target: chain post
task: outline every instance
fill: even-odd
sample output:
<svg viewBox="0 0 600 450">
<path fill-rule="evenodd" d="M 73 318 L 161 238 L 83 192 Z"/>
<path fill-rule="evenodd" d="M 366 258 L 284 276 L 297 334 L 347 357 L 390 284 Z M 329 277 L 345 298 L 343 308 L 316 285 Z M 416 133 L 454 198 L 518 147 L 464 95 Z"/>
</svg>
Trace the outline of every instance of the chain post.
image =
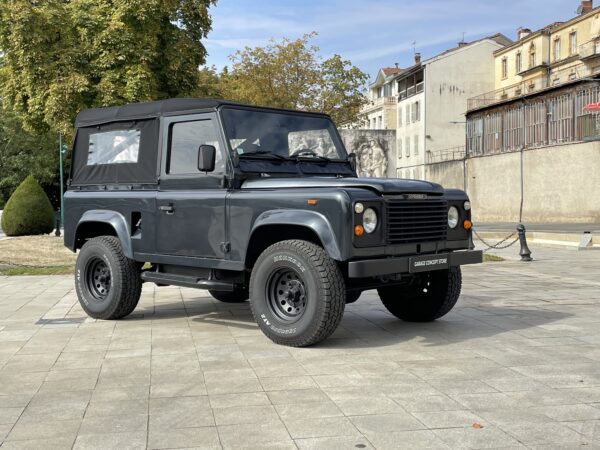
<svg viewBox="0 0 600 450">
<path fill-rule="evenodd" d="M 526 235 L 526 230 L 524 224 L 518 224 L 516 228 L 517 230 L 519 240 L 521 246 L 519 254 L 521 257 L 521 261 L 528 262 L 534 260 L 531 257 L 531 252 L 527 244 Z"/>
</svg>

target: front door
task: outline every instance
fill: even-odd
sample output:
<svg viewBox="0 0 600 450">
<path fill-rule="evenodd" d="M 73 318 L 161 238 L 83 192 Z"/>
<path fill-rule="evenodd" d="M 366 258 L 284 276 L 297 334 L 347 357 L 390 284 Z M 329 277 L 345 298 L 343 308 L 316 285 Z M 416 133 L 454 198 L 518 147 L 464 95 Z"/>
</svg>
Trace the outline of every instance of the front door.
<svg viewBox="0 0 600 450">
<path fill-rule="evenodd" d="M 220 135 L 215 112 L 164 119 L 162 130 L 163 136 L 163 149 L 160 188 L 157 199 L 157 223 L 156 248 L 160 254 L 202 258 L 225 259 L 226 225 L 225 209 L 226 189 L 222 188 L 226 165 L 224 143 Z M 214 145 L 217 150 L 215 172 L 205 173 L 198 171 L 198 154 L 200 145 Z"/>
</svg>

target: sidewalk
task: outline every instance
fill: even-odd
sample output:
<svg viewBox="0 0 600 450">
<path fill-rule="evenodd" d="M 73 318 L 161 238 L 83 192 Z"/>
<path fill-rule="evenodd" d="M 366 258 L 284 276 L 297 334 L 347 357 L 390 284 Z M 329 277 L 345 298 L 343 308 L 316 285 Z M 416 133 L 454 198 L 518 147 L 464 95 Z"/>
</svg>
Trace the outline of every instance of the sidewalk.
<svg viewBox="0 0 600 450">
<path fill-rule="evenodd" d="M 534 243 L 555 246 L 578 247 L 581 239 L 584 232 L 591 232 L 593 236 L 594 248 L 600 249 L 600 223 L 591 224 L 573 223 L 534 223 L 522 222 L 526 228 L 526 235 L 528 243 Z M 474 229 L 484 240 L 497 241 L 504 239 L 516 230 L 517 223 L 504 222 L 486 223 L 475 222 Z"/>
</svg>

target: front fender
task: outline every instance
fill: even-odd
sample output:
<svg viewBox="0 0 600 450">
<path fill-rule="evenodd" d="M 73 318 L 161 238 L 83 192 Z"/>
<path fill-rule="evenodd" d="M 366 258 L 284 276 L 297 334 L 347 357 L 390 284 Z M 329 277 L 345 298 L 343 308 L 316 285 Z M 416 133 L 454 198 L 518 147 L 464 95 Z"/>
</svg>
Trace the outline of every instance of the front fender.
<svg viewBox="0 0 600 450">
<path fill-rule="evenodd" d="M 270 225 L 290 225 L 303 226 L 313 231 L 319 238 L 325 250 L 332 259 L 340 261 L 343 259 L 341 250 L 335 234 L 327 218 L 319 212 L 313 211 L 284 209 L 286 210 L 273 210 L 263 212 L 256 220 L 252 228 L 250 235 L 251 240 L 254 232 L 263 226 Z"/>
<path fill-rule="evenodd" d="M 124 255 L 133 260 L 133 253 L 129 226 L 124 216 L 119 212 L 108 210 L 89 210 L 82 215 L 77 225 L 74 237 L 73 248 L 79 232 L 80 228 L 83 224 L 92 222 L 108 224 L 115 230 L 116 234 L 120 241 Z"/>
</svg>

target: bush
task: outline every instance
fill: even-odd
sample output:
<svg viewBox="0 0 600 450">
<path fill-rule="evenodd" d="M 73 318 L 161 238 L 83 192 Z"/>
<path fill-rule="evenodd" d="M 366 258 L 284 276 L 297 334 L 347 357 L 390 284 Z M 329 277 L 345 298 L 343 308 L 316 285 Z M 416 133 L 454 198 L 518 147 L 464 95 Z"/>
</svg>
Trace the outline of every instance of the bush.
<svg viewBox="0 0 600 450">
<path fill-rule="evenodd" d="M 2 216 L 2 229 L 7 236 L 37 235 L 50 233 L 54 229 L 55 221 L 55 215 L 51 204 L 46 194 L 36 180 L 30 174 L 17 188 L 6 203 Z"/>
</svg>

